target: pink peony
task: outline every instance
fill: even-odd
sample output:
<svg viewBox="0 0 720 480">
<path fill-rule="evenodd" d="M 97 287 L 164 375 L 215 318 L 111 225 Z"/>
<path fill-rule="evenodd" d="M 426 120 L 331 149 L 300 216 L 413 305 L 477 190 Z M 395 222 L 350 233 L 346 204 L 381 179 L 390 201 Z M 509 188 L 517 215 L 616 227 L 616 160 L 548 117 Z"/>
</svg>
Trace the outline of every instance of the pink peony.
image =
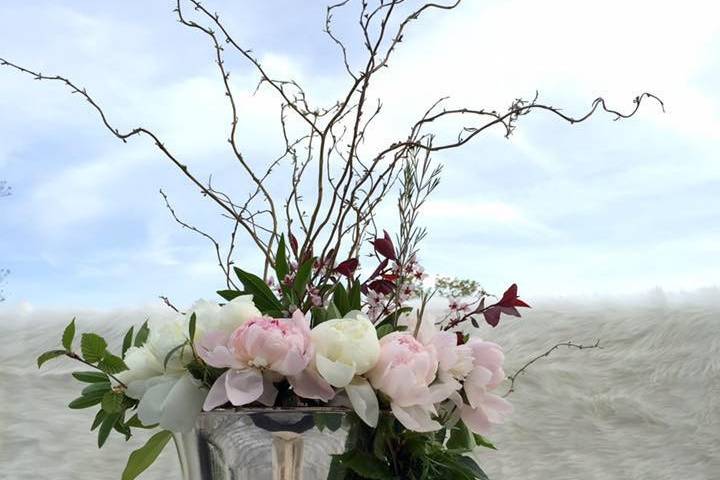
<svg viewBox="0 0 720 480">
<path fill-rule="evenodd" d="M 372 385 L 390 398 L 392 410 L 395 416 L 406 428 L 416 431 L 432 431 L 441 428 L 440 424 L 432 419 L 432 415 L 436 414 L 434 404 L 447 398 L 447 393 L 433 385 L 438 369 L 438 354 L 433 344 L 425 345 L 408 333 L 394 332 L 380 339 L 380 356 L 375 366 L 367 375 Z"/>
<path fill-rule="evenodd" d="M 218 368 L 229 368 L 214 383 L 202 407 L 207 411 L 229 402 L 237 407 L 256 401 L 269 405 L 273 405 L 277 392 L 273 384 L 285 376 L 300 397 L 329 401 L 334 395 L 334 390 L 309 366 L 314 353 L 310 338 L 309 322 L 298 309 L 290 319 L 274 319 L 267 317 L 252 318 L 228 336 L 218 332 L 212 332 L 206 335 L 195 346 L 197 353 L 208 365 Z"/>
<path fill-rule="evenodd" d="M 503 367 L 504 355 L 500 346 L 494 343 L 472 338 L 466 345 L 472 350 L 473 364 L 472 369 L 464 379 L 464 389 L 468 404 L 458 395 L 454 395 L 453 399 L 460 409 L 461 418 L 474 433 L 487 434 L 492 425 L 503 423 L 505 417 L 512 412 L 512 405 L 504 399 L 489 392 L 498 386 L 505 378 Z"/>
</svg>

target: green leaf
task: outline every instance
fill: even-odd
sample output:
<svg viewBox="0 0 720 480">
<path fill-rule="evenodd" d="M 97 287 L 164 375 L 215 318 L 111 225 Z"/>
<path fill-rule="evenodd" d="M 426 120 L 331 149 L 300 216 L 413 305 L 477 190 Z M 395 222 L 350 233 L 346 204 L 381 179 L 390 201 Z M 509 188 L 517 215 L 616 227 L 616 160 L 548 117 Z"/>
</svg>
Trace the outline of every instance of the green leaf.
<svg viewBox="0 0 720 480">
<path fill-rule="evenodd" d="M 190 318 L 189 325 L 189 339 L 190 343 L 193 343 L 194 341 L 196 329 L 196 325 L 197 317 L 195 312 L 193 312 Z"/>
<path fill-rule="evenodd" d="M 475 442 L 472 434 L 467 427 L 461 420 L 452 428 L 450 436 L 445 446 L 449 449 L 463 451 L 471 451 L 475 446 Z"/>
<path fill-rule="evenodd" d="M 94 420 L 91 426 L 91 431 L 94 431 L 101 424 L 104 419 L 106 415 L 106 412 L 102 409 L 100 409 L 96 415 Z"/>
<path fill-rule="evenodd" d="M 245 293 L 240 291 L 234 290 L 220 290 L 216 293 L 224 299 L 228 301 L 232 301 L 233 299 L 238 297 L 244 294 Z"/>
<path fill-rule="evenodd" d="M 339 310 L 338 309 L 335 305 L 334 302 L 330 302 L 330 303 L 327 308 L 326 319 L 327 320 L 337 319 L 342 317 Z"/>
<path fill-rule="evenodd" d="M 102 422 L 98 431 L 98 448 L 102 448 L 102 447 L 107 439 L 115 424 L 120 418 L 120 413 L 115 413 L 106 415 Z"/>
<path fill-rule="evenodd" d="M 68 406 L 69 408 L 74 409 L 82 409 L 90 407 L 101 403 L 102 399 L 102 395 L 100 396 L 94 396 L 92 397 L 82 396 L 72 401 Z"/>
<path fill-rule="evenodd" d="M 131 437 L 132 435 L 131 430 L 122 420 L 122 412 L 121 414 L 121 418 L 115 423 L 113 427 L 115 431 L 125 436 L 125 440 L 128 441 Z"/>
<path fill-rule="evenodd" d="M 126 353 L 132 345 L 133 336 L 134 330 L 134 326 L 131 326 L 124 337 L 123 341 L 122 350 L 122 358 L 124 359 Z"/>
<path fill-rule="evenodd" d="M 163 370 L 167 369 L 167 365 L 173 355 L 187 345 L 186 341 L 185 343 L 179 345 L 170 350 L 167 354 L 164 360 L 163 365 Z"/>
<path fill-rule="evenodd" d="M 137 415 L 138 414 L 134 414 L 126 423 L 127 427 L 137 428 L 148 429 L 152 429 L 156 428 L 159 424 L 149 425 L 147 426 L 143 424 L 142 423 L 139 419 Z"/>
<path fill-rule="evenodd" d="M 473 478 L 479 480 L 489 480 L 485 473 L 476 462 L 472 458 L 467 456 L 462 455 L 457 457 L 457 465 L 461 470 L 465 472 Z"/>
<path fill-rule="evenodd" d="M 352 470 L 363 478 L 375 480 L 392 480 L 394 476 L 390 467 L 387 463 L 365 452 L 355 450 L 340 456 L 340 463 Z"/>
<path fill-rule="evenodd" d="M 482 436 L 474 433 L 473 437 L 476 445 L 495 450 L 497 450 L 497 448 L 492 443 Z"/>
<path fill-rule="evenodd" d="M 79 372 L 73 372 L 72 375 L 74 378 L 81 382 L 88 383 L 109 383 L 109 379 L 107 375 L 101 372 L 87 371 L 81 371 Z"/>
<path fill-rule="evenodd" d="M 122 480 L 134 480 L 154 462 L 172 437 L 171 431 L 161 431 L 150 438 L 144 446 L 132 452 L 128 460 L 128 462 L 122 475 Z"/>
<path fill-rule="evenodd" d="M 253 301 L 257 308 L 263 313 L 270 311 L 283 311 L 283 306 L 264 281 L 258 277 L 235 266 L 236 274 L 243 285 L 246 293 L 253 295 Z"/>
<path fill-rule="evenodd" d="M 69 352 L 72 348 L 72 344 L 75 334 L 76 329 L 75 328 L 75 318 L 73 318 L 71 322 L 67 326 L 64 331 L 62 337 L 62 344 L 64 348 Z"/>
<path fill-rule="evenodd" d="M 352 284 L 351 288 L 348 295 L 349 302 L 349 306 L 350 310 L 360 310 L 362 306 L 361 299 L 361 286 L 359 281 L 355 280 Z"/>
<path fill-rule="evenodd" d="M 379 339 L 393 332 L 394 330 L 393 326 L 388 324 L 386 324 L 378 327 L 377 328 L 377 335 L 378 339 Z"/>
<path fill-rule="evenodd" d="M 89 333 L 84 333 L 81 338 L 81 349 L 83 357 L 88 363 L 95 363 L 99 361 L 103 358 L 107 344 L 105 340 L 97 334 Z"/>
<path fill-rule="evenodd" d="M 107 391 L 104 395 L 102 399 L 101 406 L 102 410 L 109 414 L 121 412 L 122 408 L 124 394 L 112 391 Z"/>
<path fill-rule="evenodd" d="M 280 285 L 282 285 L 286 276 L 289 272 L 289 268 L 286 255 L 286 245 L 284 237 L 284 233 L 280 238 L 275 259 L 275 270 L 278 281 Z"/>
<path fill-rule="evenodd" d="M 396 325 L 399 318 L 402 314 L 408 313 L 412 311 L 412 307 L 402 307 L 397 310 L 393 312 L 388 315 L 377 324 L 380 325 L 386 325 L 384 324 Z"/>
<path fill-rule="evenodd" d="M 37 364 L 39 369 L 45 362 L 50 360 L 66 354 L 66 350 L 53 350 L 42 353 L 37 359 Z"/>
<path fill-rule="evenodd" d="M 315 258 L 311 258 L 307 260 L 298 268 L 293 285 L 293 289 L 297 296 L 297 298 L 302 299 L 304 297 L 307 287 L 309 281 L 312 273 L 312 268 L 315 262 Z"/>
<path fill-rule="evenodd" d="M 104 394 L 112 389 L 110 382 L 103 382 L 101 383 L 93 383 L 89 385 L 82 390 L 81 394 L 86 397 L 98 397 L 102 398 Z"/>
<path fill-rule="evenodd" d="M 135 338 L 133 346 L 137 347 L 141 347 L 147 340 L 149 333 L 148 323 L 149 322 L 145 321 L 139 330 Z"/>
<path fill-rule="evenodd" d="M 98 368 L 99 368 L 104 372 L 110 374 L 116 374 L 129 369 L 123 360 L 123 359 L 110 353 L 106 351 L 102 359 L 98 364 Z"/>
<path fill-rule="evenodd" d="M 332 303 L 336 306 L 341 316 L 345 315 L 351 310 L 347 291 L 341 283 L 339 283 L 335 286 Z"/>
</svg>

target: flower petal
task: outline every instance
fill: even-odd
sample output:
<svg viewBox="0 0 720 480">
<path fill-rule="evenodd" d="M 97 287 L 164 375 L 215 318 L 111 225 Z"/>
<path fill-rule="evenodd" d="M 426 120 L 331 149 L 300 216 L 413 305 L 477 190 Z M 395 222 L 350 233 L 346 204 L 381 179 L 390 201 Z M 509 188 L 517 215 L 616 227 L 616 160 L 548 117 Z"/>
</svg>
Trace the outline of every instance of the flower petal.
<svg viewBox="0 0 720 480">
<path fill-rule="evenodd" d="M 335 387 L 340 388 L 344 387 L 350 383 L 355 375 L 356 371 L 356 367 L 340 362 L 335 362 L 318 353 L 316 356 L 316 365 L 318 371 L 322 377 Z"/>
<path fill-rule="evenodd" d="M 297 375 L 288 377 L 288 380 L 292 386 L 294 391 L 298 396 L 309 399 L 318 399 L 327 402 L 331 400 L 335 395 L 334 389 L 314 370 L 310 368 L 307 368 Z"/>
<path fill-rule="evenodd" d="M 224 372 L 214 383 L 205 399 L 203 406 L 203 411 L 210 411 L 229 402 L 226 389 L 226 379 L 228 372 Z"/>
<path fill-rule="evenodd" d="M 242 369 L 234 369 L 228 370 L 225 380 L 226 391 L 229 401 L 236 406 L 241 406 L 252 402 L 258 399 L 263 393 L 263 376 L 257 369 L 251 368 L 246 368 Z"/>
<path fill-rule="evenodd" d="M 158 381 L 147 389 L 140 400 L 137 411 L 138 417 L 144 425 L 151 425 L 159 423 L 162 413 L 164 404 L 170 391 L 177 381 L 177 377 L 156 377 L 163 379 Z"/>
<path fill-rule="evenodd" d="M 391 410 L 399 422 L 404 426 L 410 430 L 420 432 L 427 432 L 439 430 L 442 426 L 436 421 L 432 420 L 431 415 L 429 410 L 421 406 L 401 407 L 397 406 L 394 402 L 391 405 Z"/>
<path fill-rule="evenodd" d="M 190 373 L 186 373 L 178 380 L 170 391 L 164 403 L 160 420 L 160 425 L 165 429 L 173 432 L 180 433 L 188 432 L 194 428 L 197 417 L 201 412 L 203 403 L 207 394 L 207 390 L 196 384 Z"/>
<path fill-rule="evenodd" d="M 256 400 L 266 406 L 271 407 L 274 405 L 276 398 L 278 394 L 278 391 L 274 384 L 274 380 L 271 375 L 270 376 L 267 371 L 263 376 L 263 394 Z"/>
<path fill-rule="evenodd" d="M 353 408 L 359 417 L 367 424 L 373 428 L 377 426 L 379 415 L 379 407 L 377 397 L 374 390 L 366 379 L 362 377 L 356 377 L 352 382 L 345 387 L 348 396 Z"/>
</svg>

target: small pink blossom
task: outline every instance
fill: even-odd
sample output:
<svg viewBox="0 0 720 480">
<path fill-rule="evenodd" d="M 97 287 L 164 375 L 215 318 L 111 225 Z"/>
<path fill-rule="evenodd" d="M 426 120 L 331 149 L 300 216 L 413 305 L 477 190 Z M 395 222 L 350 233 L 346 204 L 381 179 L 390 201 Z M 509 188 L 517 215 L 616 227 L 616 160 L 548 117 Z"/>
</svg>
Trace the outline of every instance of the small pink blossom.
<svg viewBox="0 0 720 480">
<path fill-rule="evenodd" d="M 309 366 L 314 353 L 310 338 L 309 323 L 300 310 L 296 310 L 290 319 L 275 319 L 267 317 L 259 317 L 249 320 L 229 336 L 214 332 L 207 334 L 195 346 L 198 354 L 208 365 L 218 368 L 228 368 L 213 385 L 208 395 L 203 408 L 207 411 L 229 402 L 238 407 L 256 401 L 269 405 L 273 405 L 277 392 L 273 384 L 285 376 L 299 396 L 327 401 L 334 396 L 334 390 Z"/>
</svg>

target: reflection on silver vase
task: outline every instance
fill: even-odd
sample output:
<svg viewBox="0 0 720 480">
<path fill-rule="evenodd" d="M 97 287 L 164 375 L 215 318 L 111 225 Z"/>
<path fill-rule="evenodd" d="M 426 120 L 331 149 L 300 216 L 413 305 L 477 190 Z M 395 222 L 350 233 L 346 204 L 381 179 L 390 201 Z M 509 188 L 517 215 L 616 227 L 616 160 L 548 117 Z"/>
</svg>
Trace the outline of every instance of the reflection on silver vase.
<svg viewBox="0 0 720 480">
<path fill-rule="evenodd" d="M 305 408 L 301 409 L 254 409 L 220 410 L 201 414 L 194 430 L 190 433 L 174 436 L 182 469 L 183 480 L 319 480 L 326 479 L 330 470 L 333 455 L 344 452 L 347 435 L 346 422 L 347 410 L 339 410 Z"/>
</svg>

